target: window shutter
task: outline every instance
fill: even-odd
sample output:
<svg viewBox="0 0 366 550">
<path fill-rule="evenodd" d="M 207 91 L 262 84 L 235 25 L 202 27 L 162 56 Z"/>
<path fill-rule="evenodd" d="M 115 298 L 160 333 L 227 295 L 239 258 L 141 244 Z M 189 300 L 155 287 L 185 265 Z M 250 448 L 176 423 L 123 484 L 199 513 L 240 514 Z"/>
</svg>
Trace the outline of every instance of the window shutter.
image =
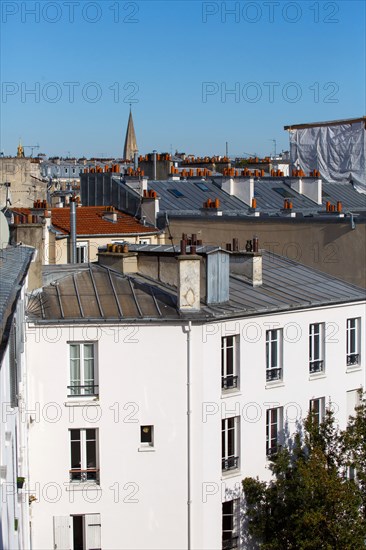
<svg viewBox="0 0 366 550">
<path fill-rule="evenodd" d="M 85 524 L 86 544 L 85 546 L 86 550 L 101 550 L 101 518 L 100 514 L 85 514 Z"/>
<path fill-rule="evenodd" d="M 53 516 L 54 540 L 54 550 L 71 550 L 71 516 Z"/>
</svg>

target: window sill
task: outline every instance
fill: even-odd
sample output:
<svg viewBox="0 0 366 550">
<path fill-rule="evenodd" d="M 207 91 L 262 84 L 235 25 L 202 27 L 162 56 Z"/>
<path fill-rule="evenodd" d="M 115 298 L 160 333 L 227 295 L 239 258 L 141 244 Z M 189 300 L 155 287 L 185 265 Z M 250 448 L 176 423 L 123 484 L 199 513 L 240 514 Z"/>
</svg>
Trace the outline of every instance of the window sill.
<svg viewBox="0 0 366 550">
<path fill-rule="evenodd" d="M 285 384 L 283 380 L 277 380 L 275 381 L 267 381 L 265 387 L 265 389 L 269 389 L 283 387 L 285 386 Z"/>
<path fill-rule="evenodd" d="M 359 364 L 355 365 L 349 366 L 346 367 L 346 373 L 351 373 L 356 372 L 362 370 L 362 366 Z"/>
<path fill-rule="evenodd" d="M 80 398 L 78 397 L 70 397 L 68 401 L 64 402 L 64 406 L 69 407 L 83 407 L 87 405 L 91 405 L 100 406 L 99 400 L 99 396 L 93 396 L 87 397 L 81 396 Z"/>
<path fill-rule="evenodd" d="M 67 485 L 65 484 L 66 491 L 72 492 L 73 491 L 82 491 L 87 490 L 85 491 L 94 490 L 101 490 L 101 486 L 99 484 L 95 483 L 88 481 L 90 482 L 84 482 L 80 483 L 74 482 L 76 483 L 70 483 Z"/>
<path fill-rule="evenodd" d="M 234 471 L 234 469 L 232 470 L 222 471 L 221 479 L 227 479 L 243 475 L 242 474 L 240 468 L 236 468 Z"/>
<path fill-rule="evenodd" d="M 326 373 L 324 372 L 319 372 L 321 373 L 316 373 L 310 374 L 309 372 L 309 381 L 311 380 L 315 380 L 322 379 L 326 378 Z"/>
<path fill-rule="evenodd" d="M 240 389 L 229 389 L 227 390 L 222 390 L 221 398 L 228 398 L 234 396 L 238 396 L 242 395 L 242 393 Z"/>
<path fill-rule="evenodd" d="M 140 447 L 138 448 L 138 452 L 154 452 L 157 450 L 153 447 L 151 446 L 148 446 L 144 447 Z"/>
</svg>

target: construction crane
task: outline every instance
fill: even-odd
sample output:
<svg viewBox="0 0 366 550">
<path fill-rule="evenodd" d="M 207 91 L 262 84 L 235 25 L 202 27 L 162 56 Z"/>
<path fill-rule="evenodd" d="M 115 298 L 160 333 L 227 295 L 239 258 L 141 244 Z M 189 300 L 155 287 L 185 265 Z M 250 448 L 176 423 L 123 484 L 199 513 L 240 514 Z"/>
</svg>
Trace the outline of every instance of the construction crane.
<svg viewBox="0 0 366 550">
<path fill-rule="evenodd" d="M 38 144 L 36 145 L 28 145 L 30 146 L 24 145 L 23 148 L 30 148 L 31 150 L 31 157 L 33 157 L 33 153 L 34 149 L 38 149 L 41 147 Z"/>
</svg>

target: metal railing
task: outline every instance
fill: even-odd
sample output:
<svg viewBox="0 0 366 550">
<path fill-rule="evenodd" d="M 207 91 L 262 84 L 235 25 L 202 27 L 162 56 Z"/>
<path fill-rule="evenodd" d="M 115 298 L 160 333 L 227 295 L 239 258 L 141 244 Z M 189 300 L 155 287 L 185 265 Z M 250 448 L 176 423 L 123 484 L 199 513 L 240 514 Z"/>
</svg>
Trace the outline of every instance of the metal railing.
<svg viewBox="0 0 366 550">
<path fill-rule="evenodd" d="M 222 544 L 222 546 L 223 550 L 229 550 L 238 548 L 238 541 L 239 537 L 237 536 L 230 536 L 229 538 L 225 539 L 223 539 Z"/>
<path fill-rule="evenodd" d="M 347 366 L 359 365 L 359 354 L 357 353 L 352 353 L 347 355 Z"/>
<path fill-rule="evenodd" d="M 73 482 L 86 482 L 91 481 L 97 483 L 99 483 L 99 469 L 92 468 L 84 469 L 80 469 L 74 468 L 69 471 L 70 477 L 70 481 Z"/>
<path fill-rule="evenodd" d="M 266 373 L 266 379 L 267 381 L 271 381 L 282 380 L 282 368 L 280 367 L 276 368 L 267 368 Z"/>
<path fill-rule="evenodd" d="M 66 387 L 70 390 L 68 397 L 81 396 L 87 396 L 98 395 L 99 393 L 99 386 L 97 385 L 92 384 L 86 385 L 78 385 L 74 384 Z"/>
<path fill-rule="evenodd" d="M 230 375 L 229 375 L 225 377 L 222 377 L 222 389 L 224 390 L 236 388 L 238 387 L 238 376 Z"/>
<path fill-rule="evenodd" d="M 322 360 L 317 360 L 315 361 L 311 361 L 309 364 L 309 370 L 310 374 L 322 372 L 324 371 L 324 361 Z"/>
<path fill-rule="evenodd" d="M 225 471 L 235 469 L 237 469 L 239 465 L 239 457 L 231 456 L 233 457 L 223 458 L 222 461 L 222 470 Z"/>
</svg>

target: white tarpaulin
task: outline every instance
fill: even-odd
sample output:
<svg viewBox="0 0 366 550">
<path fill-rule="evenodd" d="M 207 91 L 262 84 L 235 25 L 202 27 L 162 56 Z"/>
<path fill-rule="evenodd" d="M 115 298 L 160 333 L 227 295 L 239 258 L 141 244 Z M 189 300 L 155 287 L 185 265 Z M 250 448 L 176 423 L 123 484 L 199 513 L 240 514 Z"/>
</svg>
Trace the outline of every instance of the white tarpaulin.
<svg viewBox="0 0 366 550">
<path fill-rule="evenodd" d="M 298 128 L 286 127 L 290 134 L 290 156 L 292 165 L 301 168 L 306 174 L 315 169 L 320 171 L 323 181 L 328 182 L 346 182 L 352 179 L 356 188 L 360 191 L 366 192 L 366 119 L 359 121 L 341 121 L 337 124 L 332 123 L 328 125 L 324 124 Z"/>
</svg>

